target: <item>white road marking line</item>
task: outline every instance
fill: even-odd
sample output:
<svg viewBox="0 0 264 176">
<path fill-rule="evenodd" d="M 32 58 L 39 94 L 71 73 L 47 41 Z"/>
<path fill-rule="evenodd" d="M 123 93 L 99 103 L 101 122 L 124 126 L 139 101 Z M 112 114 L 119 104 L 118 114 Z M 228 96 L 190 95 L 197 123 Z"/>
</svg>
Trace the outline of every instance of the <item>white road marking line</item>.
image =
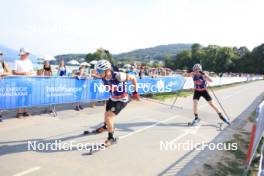
<svg viewBox="0 0 264 176">
<path fill-rule="evenodd" d="M 184 137 L 189 134 L 194 134 L 195 136 L 197 132 L 201 126 L 199 125 L 197 126 L 196 126 L 192 129 L 185 130 L 185 132 L 181 135 L 177 137 L 176 138 L 171 140 L 171 141 L 168 142 L 173 143 L 174 143 L 178 141 Z"/>
<path fill-rule="evenodd" d="M 158 121 L 155 123 L 149 126 L 142 128 L 138 130 L 136 130 L 125 135 L 119 137 L 119 139 L 123 139 L 128 137 L 130 136 L 146 130 L 154 127 L 162 123 L 172 120 L 176 118 L 177 118 L 181 117 L 178 115 L 174 115 L 176 116 L 173 116 L 169 118 L 162 120 Z"/>
<path fill-rule="evenodd" d="M 37 166 L 32 168 L 31 168 L 27 170 L 20 172 L 12 176 L 22 176 L 30 173 L 38 170 L 42 167 L 38 166 Z"/>
</svg>

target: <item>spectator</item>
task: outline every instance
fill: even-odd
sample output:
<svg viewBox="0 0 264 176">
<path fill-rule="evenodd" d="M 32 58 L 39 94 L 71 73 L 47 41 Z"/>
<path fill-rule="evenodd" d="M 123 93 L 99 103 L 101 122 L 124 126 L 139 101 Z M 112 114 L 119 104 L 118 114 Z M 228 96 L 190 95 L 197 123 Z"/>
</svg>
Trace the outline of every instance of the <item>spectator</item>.
<svg viewBox="0 0 264 176">
<path fill-rule="evenodd" d="M 92 69 L 94 70 L 91 70 L 91 77 L 94 79 L 99 79 L 98 75 L 96 71 L 97 70 Z M 93 108 L 96 106 L 96 102 L 91 102 L 90 104 L 92 109 Z M 103 102 L 104 105 L 105 103 L 105 101 L 100 101 L 98 102 Z"/>
<path fill-rule="evenodd" d="M 149 71 L 148 67 L 145 67 L 144 71 L 144 75 L 147 76 L 149 76 Z"/>
<path fill-rule="evenodd" d="M 39 76 L 43 76 L 44 72 L 44 70 L 42 69 L 40 69 L 36 71 L 36 75 Z"/>
<path fill-rule="evenodd" d="M 29 58 L 30 52 L 27 50 L 23 48 L 21 48 L 19 53 L 20 59 L 21 60 L 16 60 L 14 64 L 14 68 L 13 73 L 14 75 L 18 75 L 29 76 L 34 74 L 33 69 L 33 65 L 30 59 Z M 27 109 L 24 108 L 22 114 L 22 109 L 18 109 L 17 118 L 21 118 L 22 116 L 26 117 L 30 115 L 27 113 Z"/>
<path fill-rule="evenodd" d="M 8 65 L 2 58 L 3 54 L 0 50 L 0 79 L 5 76 L 11 75 L 11 73 L 9 69 Z M 0 122 L 2 122 L 2 118 L 1 111 L 0 112 Z"/>
<path fill-rule="evenodd" d="M 137 75 L 137 73 L 135 69 L 135 66 L 131 66 L 129 71 L 127 71 L 127 74 L 132 75 L 136 77 Z"/>
<path fill-rule="evenodd" d="M 75 76 L 78 78 L 85 76 L 85 70 L 83 66 L 80 66 L 79 69 L 79 71 L 75 72 Z M 75 110 L 78 111 L 83 110 L 84 109 L 82 105 L 81 106 L 80 102 L 76 103 L 76 105 Z"/>
<path fill-rule="evenodd" d="M 139 74 L 139 78 L 142 79 L 144 74 L 144 68 L 143 65 L 140 69 Z"/>
<path fill-rule="evenodd" d="M 43 69 L 40 70 L 43 72 L 40 73 L 42 77 L 43 76 L 48 76 L 46 77 L 52 76 L 52 70 L 48 60 L 45 60 L 49 58 L 44 58 L 44 62 Z M 50 104 L 49 107 L 45 109 L 44 113 L 45 112 L 46 114 L 47 112 L 51 113 L 52 111 L 51 110 L 52 106 Z"/>
<path fill-rule="evenodd" d="M 66 76 L 66 68 L 65 64 L 63 60 L 61 60 L 58 68 L 57 67 L 58 71 L 58 75 L 61 76 Z"/>
<path fill-rule="evenodd" d="M 3 54 L 0 50 L 0 78 L 3 78 L 1 77 L 11 75 L 11 72 L 9 68 L 7 63 L 2 59 Z"/>
<path fill-rule="evenodd" d="M 52 71 L 51 67 L 49 63 L 50 62 L 46 60 L 44 61 L 43 70 L 43 75 L 46 76 L 52 76 Z"/>
</svg>

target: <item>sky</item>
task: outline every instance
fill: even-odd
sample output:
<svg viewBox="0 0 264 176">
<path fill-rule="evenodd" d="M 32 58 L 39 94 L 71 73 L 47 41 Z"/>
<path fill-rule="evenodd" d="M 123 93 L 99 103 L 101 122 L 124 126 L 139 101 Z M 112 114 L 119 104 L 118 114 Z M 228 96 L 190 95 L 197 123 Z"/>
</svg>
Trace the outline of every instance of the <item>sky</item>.
<svg viewBox="0 0 264 176">
<path fill-rule="evenodd" d="M 69 53 L 84 53 L 93 52 L 98 48 L 102 47 L 115 54 L 130 51 L 136 49 L 176 43 L 199 43 L 205 46 L 212 44 L 223 46 L 246 46 L 251 49 L 264 42 L 264 0 L 7 0 L 0 0 L 1 7 L 0 12 L 0 44 L 17 50 L 21 47 L 27 48 L 35 54 L 42 55 L 53 55 Z"/>
</svg>

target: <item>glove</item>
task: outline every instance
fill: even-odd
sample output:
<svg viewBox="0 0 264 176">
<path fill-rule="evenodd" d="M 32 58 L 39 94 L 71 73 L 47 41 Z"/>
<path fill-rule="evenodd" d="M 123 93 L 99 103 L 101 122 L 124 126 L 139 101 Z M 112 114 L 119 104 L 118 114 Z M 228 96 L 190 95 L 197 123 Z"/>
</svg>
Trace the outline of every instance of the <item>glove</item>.
<svg viewBox="0 0 264 176">
<path fill-rule="evenodd" d="M 133 100 L 135 100 L 139 101 L 140 99 L 140 95 L 135 91 L 134 91 L 131 96 L 132 101 Z"/>
</svg>

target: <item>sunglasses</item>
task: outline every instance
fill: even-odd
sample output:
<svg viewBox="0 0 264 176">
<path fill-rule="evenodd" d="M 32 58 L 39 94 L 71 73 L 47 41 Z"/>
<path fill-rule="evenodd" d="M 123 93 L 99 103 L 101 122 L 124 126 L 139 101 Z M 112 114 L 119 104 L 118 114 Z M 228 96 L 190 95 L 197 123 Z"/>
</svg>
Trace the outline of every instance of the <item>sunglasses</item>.
<svg viewBox="0 0 264 176">
<path fill-rule="evenodd" d="M 98 70 L 96 71 L 100 74 L 104 74 L 105 70 L 96 69 Z"/>
</svg>

